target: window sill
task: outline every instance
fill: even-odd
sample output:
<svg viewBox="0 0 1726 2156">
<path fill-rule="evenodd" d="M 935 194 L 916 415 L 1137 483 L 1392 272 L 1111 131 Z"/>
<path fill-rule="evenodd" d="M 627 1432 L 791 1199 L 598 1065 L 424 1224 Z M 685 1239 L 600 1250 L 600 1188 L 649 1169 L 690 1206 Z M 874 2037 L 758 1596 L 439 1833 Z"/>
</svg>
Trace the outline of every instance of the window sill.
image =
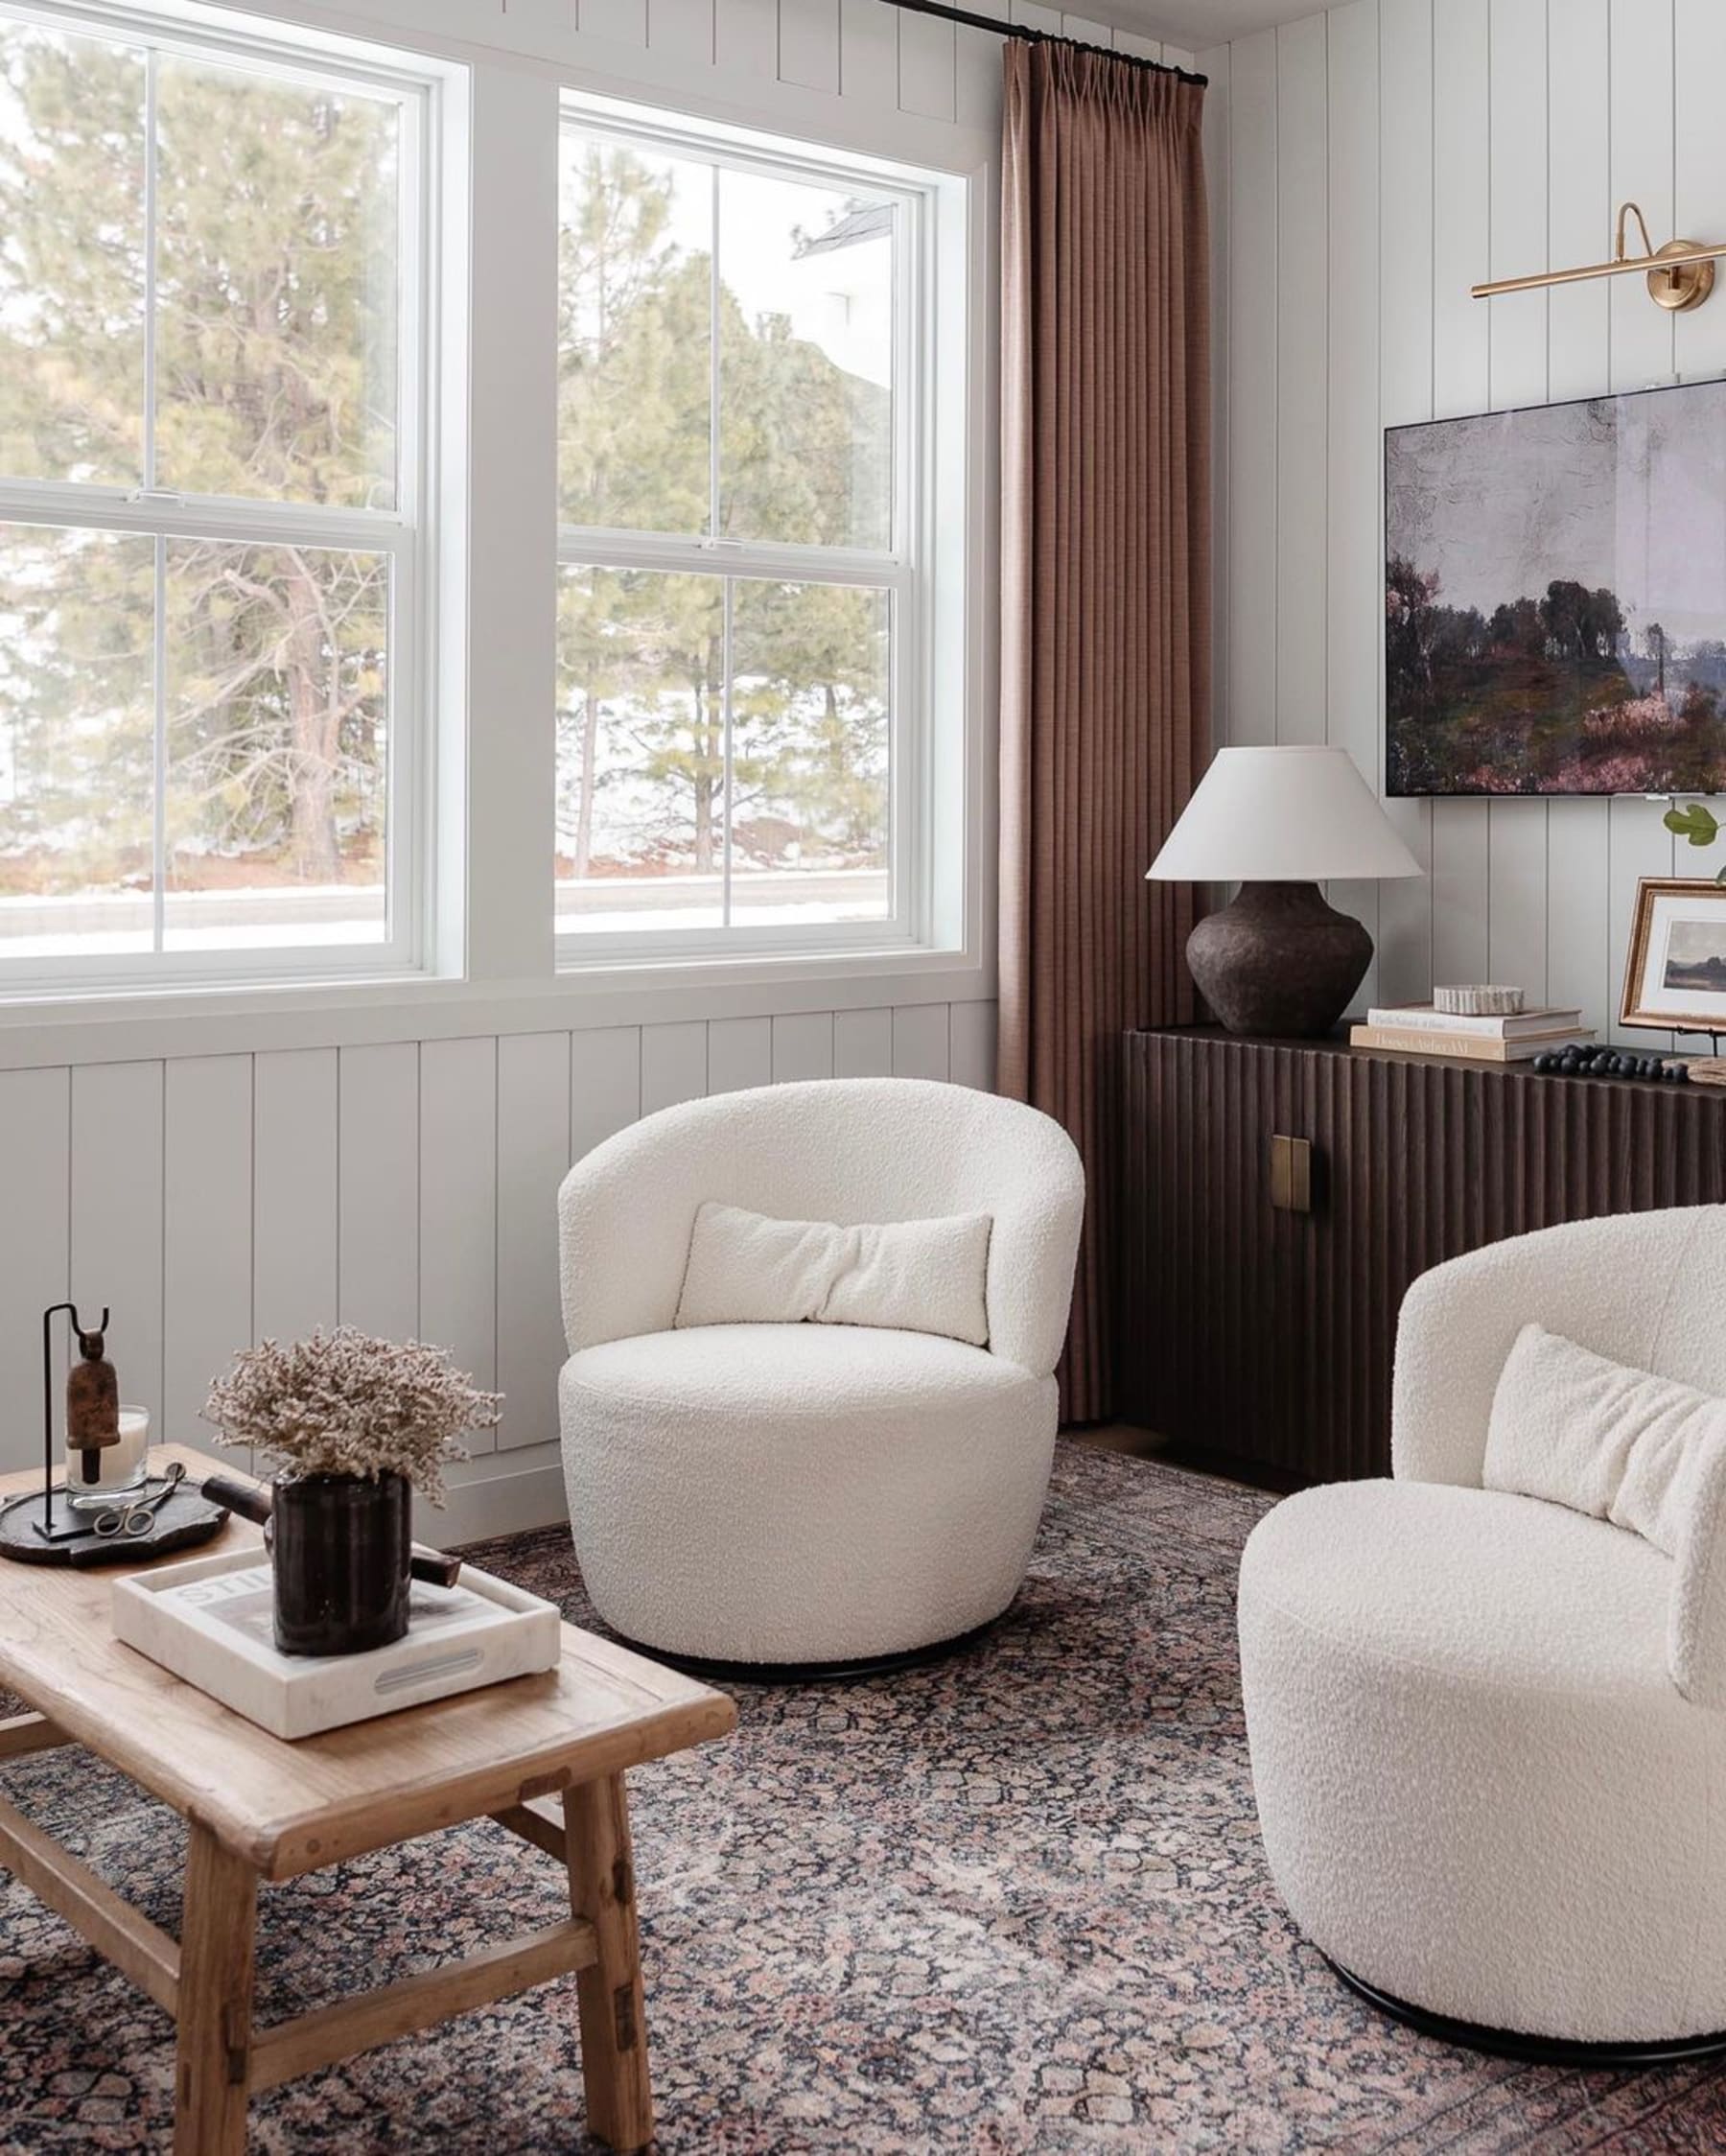
<svg viewBox="0 0 1726 2156">
<path fill-rule="evenodd" d="M 141 993 L 0 998 L 0 1069 L 568 1030 L 921 1003 L 988 1000 L 995 994 L 992 962 L 956 949 L 900 949 L 652 964 L 641 961 L 561 969 L 549 978 L 488 981 L 420 975 L 189 990 L 180 985 Z"/>
</svg>

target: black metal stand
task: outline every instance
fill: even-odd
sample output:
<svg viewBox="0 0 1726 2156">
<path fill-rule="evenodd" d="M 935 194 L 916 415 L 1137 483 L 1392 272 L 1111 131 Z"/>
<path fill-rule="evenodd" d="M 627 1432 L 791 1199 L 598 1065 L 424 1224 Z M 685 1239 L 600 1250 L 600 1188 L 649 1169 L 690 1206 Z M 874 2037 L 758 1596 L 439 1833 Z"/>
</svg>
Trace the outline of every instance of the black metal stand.
<svg viewBox="0 0 1726 2156">
<path fill-rule="evenodd" d="M 51 1320 L 62 1312 L 70 1314 L 73 1331 L 96 1330 L 106 1333 L 110 1317 L 109 1307 L 105 1306 L 99 1327 L 82 1327 L 75 1304 L 67 1301 L 48 1307 L 42 1317 L 43 1399 L 43 1482 L 41 1517 L 34 1523 L 36 1535 L 52 1545 L 84 1537 L 89 1533 L 88 1523 L 76 1513 L 68 1501 L 62 1504 L 60 1524 L 56 1525 L 54 1502 L 54 1394 Z"/>
<path fill-rule="evenodd" d="M 1585 2069 L 1654 2067 L 1726 2054 L 1726 2031 L 1657 2042 L 1584 2042 L 1493 2029 L 1429 2011 L 1382 1992 L 1326 1955 L 1326 1962 L 1348 1988 L 1372 2006 L 1427 2036 L 1451 2045 L 1527 2062 Z"/>
</svg>

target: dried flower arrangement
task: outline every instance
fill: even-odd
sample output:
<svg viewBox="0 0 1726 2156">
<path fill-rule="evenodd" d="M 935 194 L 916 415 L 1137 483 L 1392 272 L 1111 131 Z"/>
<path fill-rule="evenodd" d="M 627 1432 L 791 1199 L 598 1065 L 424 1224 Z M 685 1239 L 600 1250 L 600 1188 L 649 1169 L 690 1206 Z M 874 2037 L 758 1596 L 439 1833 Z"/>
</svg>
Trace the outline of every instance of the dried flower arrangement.
<svg viewBox="0 0 1726 2156">
<path fill-rule="evenodd" d="M 468 1456 L 456 1441 L 463 1431 L 496 1426 L 502 1396 L 479 1391 L 454 1366 L 447 1350 L 418 1343 L 396 1344 L 343 1326 L 283 1347 L 270 1339 L 239 1353 L 229 1373 L 214 1381 L 201 1413 L 224 1445 L 255 1444 L 295 1478 L 340 1474 L 375 1480 L 387 1472 L 402 1475 L 434 1505 L 445 1502 L 444 1466 Z"/>
</svg>

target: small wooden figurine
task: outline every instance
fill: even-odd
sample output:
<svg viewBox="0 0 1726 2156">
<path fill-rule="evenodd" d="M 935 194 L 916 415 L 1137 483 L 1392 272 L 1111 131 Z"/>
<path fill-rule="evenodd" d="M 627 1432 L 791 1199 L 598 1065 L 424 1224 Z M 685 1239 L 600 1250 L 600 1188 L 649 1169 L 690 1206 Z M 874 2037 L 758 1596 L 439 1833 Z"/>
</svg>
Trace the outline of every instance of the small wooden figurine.
<svg viewBox="0 0 1726 2156">
<path fill-rule="evenodd" d="M 86 1331 L 75 1325 L 82 1356 L 69 1372 L 66 1394 L 66 1427 L 68 1450 L 78 1456 L 82 1482 L 95 1486 L 101 1477 L 100 1452 L 121 1441 L 117 1372 L 105 1353 L 105 1335 L 101 1329 Z"/>
</svg>

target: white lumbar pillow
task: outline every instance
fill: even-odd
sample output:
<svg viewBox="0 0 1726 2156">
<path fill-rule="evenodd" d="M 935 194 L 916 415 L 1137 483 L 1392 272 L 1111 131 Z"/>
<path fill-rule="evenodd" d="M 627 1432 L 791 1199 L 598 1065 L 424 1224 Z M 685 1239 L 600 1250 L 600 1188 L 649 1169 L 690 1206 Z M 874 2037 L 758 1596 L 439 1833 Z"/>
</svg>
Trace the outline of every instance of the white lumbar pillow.
<svg viewBox="0 0 1726 2156">
<path fill-rule="evenodd" d="M 777 1219 L 710 1201 L 698 1207 L 675 1324 L 677 1327 L 735 1324 L 841 1324 L 934 1333 L 982 1348 L 989 1341 L 986 1284 L 991 1215 L 972 1214 L 875 1225 L 850 1225 Z"/>
<path fill-rule="evenodd" d="M 1685 1696 L 1712 1704 L 1726 1703 L 1726 1401 L 1650 1372 L 1615 1363 L 1532 1323 L 1519 1332 L 1494 1394 L 1482 1475 L 1483 1487 L 1554 1502 L 1635 1533 L 1677 1561 L 1668 1643 L 1669 1674 Z"/>
</svg>

